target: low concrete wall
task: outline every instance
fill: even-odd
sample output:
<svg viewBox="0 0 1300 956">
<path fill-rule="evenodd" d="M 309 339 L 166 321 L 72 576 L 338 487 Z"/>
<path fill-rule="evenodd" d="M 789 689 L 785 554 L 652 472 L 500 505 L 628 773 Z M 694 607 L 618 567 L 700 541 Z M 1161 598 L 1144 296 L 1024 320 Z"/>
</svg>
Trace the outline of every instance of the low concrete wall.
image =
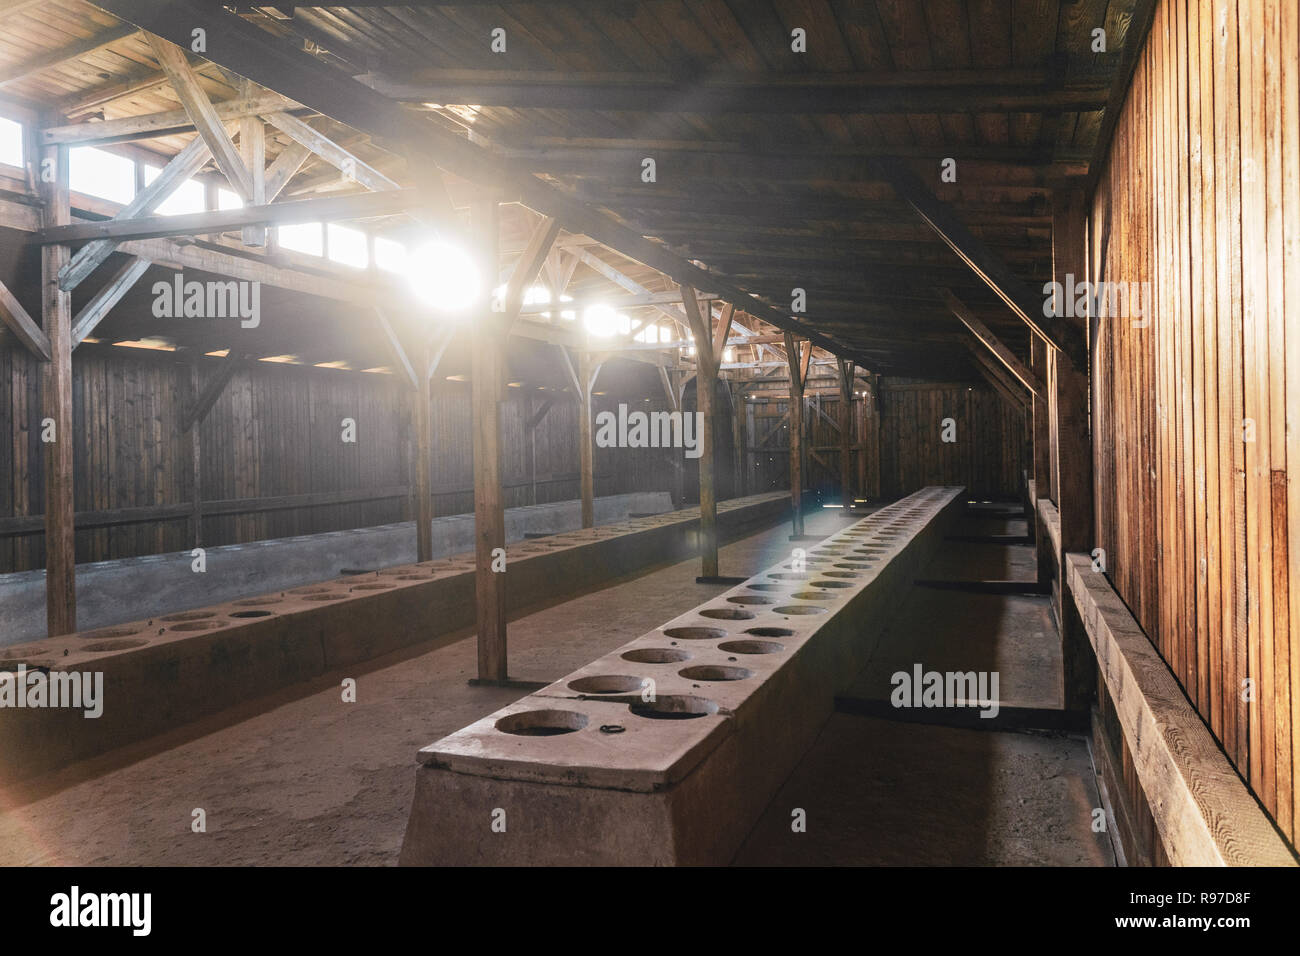
<svg viewBox="0 0 1300 956">
<path fill-rule="evenodd" d="M 413 521 L 366 528 L 206 548 L 206 572 L 194 573 L 190 551 L 78 565 L 76 572 L 78 622 L 83 629 L 111 626 L 144 616 L 158 616 L 280 589 L 288 589 L 339 575 L 345 569 L 378 569 L 417 561 L 415 526 Z M 41 639 L 47 633 L 44 570 L 0 575 L 0 647 Z M 551 534 L 581 528 L 581 502 L 576 500 L 506 509 L 506 541 L 517 542 L 529 534 Z M 632 514 L 660 514 L 673 510 L 669 492 L 644 492 L 595 498 L 595 522 L 599 526 L 620 522 Z M 434 557 L 456 554 L 473 548 L 473 514 L 437 517 L 432 521 Z"/>
<path fill-rule="evenodd" d="M 465 554 L 434 561 L 401 566 L 124 624 L 45 639 L 30 645 L 8 648 L 0 660 L 0 683 L 21 667 L 62 675 L 102 673 L 103 714 L 88 719 L 79 708 L 0 709 L 0 783 L 32 776 L 146 738 L 233 706 L 468 626 L 474 623 L 474 555 Z M 564 596 L 663 561 L 680 560 L 698 551 L 698 509 L 688 509 L 514 544 L 507 549 L 507 608 L 515 611 Z M 720 503 L 717 529 L 724 540 L 749 534 L 790 514 L 788 493 L 773 493 Z"/>
<path fill-rule="evenodd" d="M 895 600 L 937 548 L 964 504 L 961 487 L 931 487 L 912 495 L 807 548 L 807 569 L 784 562 L 558 681 L 419 751 L 415 801 L 400 857 L 403 865 L 718 865 L 727 864 L 832 712 L 835 694 L 865 666 Z"/>
</svg>

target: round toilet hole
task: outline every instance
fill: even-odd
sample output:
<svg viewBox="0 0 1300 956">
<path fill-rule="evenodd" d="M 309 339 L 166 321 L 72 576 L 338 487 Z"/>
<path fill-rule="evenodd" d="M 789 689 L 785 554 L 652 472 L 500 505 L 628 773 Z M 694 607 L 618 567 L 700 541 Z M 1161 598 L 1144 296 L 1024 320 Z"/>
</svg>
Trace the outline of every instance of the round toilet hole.
<svg viewBox="0 0 1300 956">
<path fill-rule="evenodd" d="M 746 620 L 753 619 L 756 615 L 752 612 L 737 608 L 722 607 L 724 608 L 710 608 L 704 609 L 699 612 L 700 615 L 707 618 L 725 620 Z"/>
<path fill-rule="evenodd" d="M 667 663 L 675 663 L 689 660 L 692 656 L 689 652 L 670 648 L 640 648 L 625 652 L 621 655 L 622 659 L 636 663 L 662 664 Z"/>
<path fill-rule="evenodd" d="M 680 676 L 691 680 L 712 681 L 733 681 L 746 679 L 753 676 L 753 671 L 744 668 L 720 665 L 694 665 L 682 669 L 678 672 Z"/>
<path fill-rule="evenodd" d="M 672 627 L 664 630 L 664 634 L 669 637 L 681 640 L 714 640 L 723 638 L 727 636 L 727 632 L 721 628 L 699 627 L 691 627 Z"/>
<path fill-rule="evenodd" d="M 588 717 L 584 714 L 574 711 L 556 710 L 547 710 L 527 711 L 502 717 L 495 724 L 496 729 L 505 733 L 521 736 L 556 736 L 575 732 L 584 728 L 588 722 Z"/>
<path fill-rule="evenodd" d="M 91 652 L 105 652 L 125 650 L 144 646 L 149 642 L 145 640 L 112 640 L 108 641 L 103 641 L 87 645 L 82 649 Z"/>
<path fill-rule="evenodd" d="M 161 617 L 160 620 L 166 622 L 178 622 L 197 621 L 215 617 L 215 612 L 209 611 L 190 611 Z"/>
<path fill-rule="evenodd" d="M 596 675 L 576 679 L 568 683 L 568 688 L 579 693 L 605 694 L 626 693 L 641 690 L 645 684 L 646 679 L 641 677 L 626 675 Z"/>
<path fill-rule="evenodd" d="M 778 614 L 795 616 L 825 613 L 827 609 L 824 607 L 813 605 L 790 605 L 773 609 Z M 816 597 L 824 597 L 824 595 L 816 595 Z"/>
<path fill-rule="evenodd" d="M 639 702 L 629 705 L 630 712 L 637 716 L 650 719 L 673 720 L 695 719 L 717 713 L 718 705 L 713 701 L 691 695 L 669 695 L 658 697 L 652 702 Z"/>
<path fill-rule="evenodd" d="M 787 637 L 791 636 L 795 633 L 787 628 L 766 626 L 762 627 L 754 627 L 746 629 L 744 633 L 754 635 L 760 637 Z"/>
<path fill-rule="evenodd" d="M 784 650 L 784 645 L 776 642 L 757 640 L 737 640 L 720 643 L 718 648 L 733 653 L 747 655 L 771 654 Z"/>
<path fill-rule="evenodd" d="M 79 635 L 82 639 L 95 640 L 104 640 L 118 638 L 129 637 L 139 633 L 136 628 L 126 627 L 112 627 L 108 628 L 103 628 L 84 633 Z"/>
<path fill-rule="evenodd" d="M 233 618 L 256 618 L 260 617 L 271 616 L 273 612 L 265 610 L 244 610 L 246 611 L 233 612 L 229 616 Z"/>
<path fill-rule="evenodd" d="M 776 603 L 774 598 L 767 597 L 760 595 L 738 595 L 729 597 L 725 600 L 729 602 L 742 605 L 760 606 Z"/>
</svg>

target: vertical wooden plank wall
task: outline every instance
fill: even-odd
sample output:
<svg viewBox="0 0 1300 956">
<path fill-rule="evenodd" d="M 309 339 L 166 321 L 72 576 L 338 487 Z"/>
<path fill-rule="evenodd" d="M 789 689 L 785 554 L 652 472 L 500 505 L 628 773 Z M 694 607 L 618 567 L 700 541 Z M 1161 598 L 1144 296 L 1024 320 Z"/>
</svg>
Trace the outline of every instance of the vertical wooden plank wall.
<svg viewBox="0 0 1300 956">
<path fill-rule="evenodd" d="M 1292 0 L 1167 0 L 1159 5 L 1092 204 L 1094 280 L 1150 284 L 1150 321 L 1116 317 L 1100 319 L 1093 375 L 1097 544 L 1107 552 L 1107 572 L 1262 805 L 1294 844 L 1299 810 L 1295 775 L 1300 756 L 1300 678 L 1300 489 L 1294 476 L 1300 463 L 1300 331 L 1288 312 L 1300 292 L 1300 90 L 1297 4 Z"/>
<path fill-rule="evenodd" d="M 199 481 L 205 502 L 400 487 L 413 481 L 406 455 L 414 443 L 414 393 L 397 377 L 255 362 L 251 368 L 237 372 L 198 429 L 201 450 Z M 74 490 L 78 513 L 158 506 L 186 506 L 174 519 L 77 530 L 77 561 L 84 562 L 184 550 L 191 548 L 192 436 L 178 429 L 191 395 L 189 359 L 179 354 L 85 344 L 73 352 Z M 23 348 L 0 348 L 0 436 L 0 519 L 42 514 L 44 500 L 39 394 L 40 366 Z M 211 546 L 411 520 L 408 496 L 380 500 L 204 517 L 201 541 Z M 434 510 L 439 515 L 468 513 L 473 507 L 468 382 L 434 382 L 432 408 Z M 574 499 L 578 496 L 577 404 L 561 395 L 537 428 L 537 503 Z M 596 495 L 670 489 L 672 476 L 666 449 L 596 449 Z M 531 504 L 531 443 L 524 434 L 528 407 L 521 390 L 507 389 L 509 400 L 501 406 L 506 507 Z M 41 534 L 0 535 L 0 573 L 44 567 L 44 548 Z M 647 410 L 664 408 L 662 395 L 648 402 L 598 395 L 596 409 L 615 409 L 620 400 Z M 198 359 L 200 389 L 225 359 L 202 357 Z M 341 442 L 343 418 L 356 420 L 357 444 Z M 728 471 L 720 481 L 719 493 L 730 497 Z M 724 445 L 719 467 L 731 460 Z"/>
<path fill-rule="evenodd" d="M 880 495 L 887 498 L 905 495 L 929 484 L 964 484 L 972 498 L 1021 499 L 1022 469 L 1026 467 L 1024 411 L 1012 407 L 987 387 L 962 384 L 892 383 L 886 380 L 881 385 Z M 956 442 L 946 443 L 940 439 L 943 419 L 954 418 Z"/>
</svg>

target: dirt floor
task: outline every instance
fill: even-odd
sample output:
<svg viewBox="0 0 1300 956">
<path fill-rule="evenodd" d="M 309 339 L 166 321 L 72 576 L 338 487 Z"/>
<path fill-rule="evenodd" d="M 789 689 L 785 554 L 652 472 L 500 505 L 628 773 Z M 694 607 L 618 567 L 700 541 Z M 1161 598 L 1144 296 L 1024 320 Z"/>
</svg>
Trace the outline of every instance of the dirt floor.
<svg viewBox="0 0 1300 956">
<path fill-rule="evenodd" d="M 412 652 L 249 706 L 0 794 L 0 864 L 179 865 L 392 865 L 397 858 L 412 798 L 416 749 L 520 697 L 522 690 L 468 686 L 475 671 L 475 642 L 468 631 Z M 737 859 L 742 863 L 1112 863 L 1108 843 L 1089 831 L 1090 810 L 1099 803 L 1086 745 L 1081 738 L 923 726 L 838 713 L 773 803 Z M 1039 597 L 990 596 L 915 587 L 849 697 L 874 696 L 883 671 L 906 659 L 943 670 L 974 659 L 1004 669 L 1004 688 L 1026 706 L 1051 707 L 1052 668 L 1060 674 L 1055 632 Z M 519 618 L 510 625 L 511 677 L 552 681 L 726 589 L 696 584 L 697 559 L 655 569 Z M 932 578 L 1033 578 L 1032 549 L 955 542 L 925 573 Z M 747 575 L 789 556 L 788 525 L 783 524 L 722 548 L 721 573 Z M 852 521 L 837 510 L 810 514 L 807 532 L 823 537 Z M 1016 525 L 979 518 L 963 534 L 1016 534 Z M 808 831 L 791 836 L 790 807 L 807 808 Z M 343 703 L 339 682 L 357 677 L 358 702 Z M 206 833 L 191 830 L 196 808 L 206 815 Z M 953 622 L 981 637 L 963 642 Z"/>
</svg>

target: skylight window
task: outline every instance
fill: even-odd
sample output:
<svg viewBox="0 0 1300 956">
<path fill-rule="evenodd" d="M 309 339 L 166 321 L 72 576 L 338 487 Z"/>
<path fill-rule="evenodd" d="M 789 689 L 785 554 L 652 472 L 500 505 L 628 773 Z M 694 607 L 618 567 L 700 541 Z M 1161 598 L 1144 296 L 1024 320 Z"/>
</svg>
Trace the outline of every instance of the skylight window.
<svg viewBox="0 0 1300 956">
<path fill-rule="evenodd" d="M 23 146 L 23 128 L 20 123 L 0 116 L 0 163 L 24 167 Z"/>
<path fill-rule="evenodd" d="M 382 237 L 377 237 L 374 241 L 374 251 L 375 263 L 377 267 L 386 271 L 401 272 L 405 270 L 408 257 L 408 250 L 401 242 Z"/>
<path fill-rule="evenodd" d="M 156 207 L 155 213 L 159 215 L 177 215 L 204 212 L 206 208 L 205 189 L 201 182 L 190 179 L 181 184 L 166 200 Z M 151 184 L 161 170 L 156 167 L 145 165 L 145 185 Z"/>
<path fill-rule="evenodd" d="M 69 150 L 69 187 L 74 192 L 103 199 L 124 205 L 132 200 L 135 194 L 135 168 L 132 160 L 94 147 L 80 147 Z"/>
<path fill-rule="evenodd" d="M 322 223 L 314 223 L 291 224 L 278 227 L 278 243 L 281 248 L 288 250 L 321 257 L 324 253 Z"/>
<path fill-rule="evenodd" d="M 367 268 L 369 261 L 366 233 L 357 229 L 330 223 L 328 227 L 328 251 L 330 260 L 341 264 L 358 268 Z"/>
</svg>

